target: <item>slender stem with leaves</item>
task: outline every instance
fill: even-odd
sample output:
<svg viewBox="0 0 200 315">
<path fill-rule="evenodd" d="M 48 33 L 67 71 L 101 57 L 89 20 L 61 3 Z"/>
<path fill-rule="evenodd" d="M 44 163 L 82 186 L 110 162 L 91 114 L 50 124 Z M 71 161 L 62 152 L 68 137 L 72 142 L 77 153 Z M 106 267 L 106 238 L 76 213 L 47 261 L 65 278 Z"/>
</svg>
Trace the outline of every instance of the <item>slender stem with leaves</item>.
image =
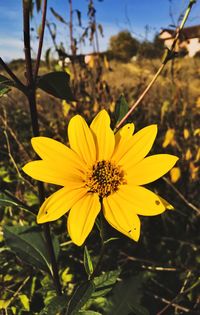
<svg viewBox="0 0 200 315">
<path fill-rule="evenodd" d="M 40 133 L 39 128 L 37 108 L 36 101 L 36 80 L 39 67 L 42 49 L 43 43 L 43 39 L 45 24 L 46 16 L 47 0 L 44 0 L 43 14 L 42 21 L 42 27 L 40 35 L 38 52 L 37 57 L 35 71 L 33 75 L 32 61 L 31 57 L 30 34 L 30 8 L 29 3 L 25 0 L 23 2 L 23 10 L 24 32 L 24 43 L 25 59 L 26 67 L 27 89 L 27 96 L 29 104 L 33 134 L 35 136 L 39 136 Z M 52 268 L 52 275 L 56 290 L 58 295 L 61 295 L 62 293 L 60 282 L 59 280 L 58 269 L 54 250 L 50 231 L 50 227 L 48 223 L 43 225 L 46 240 L 51 260 Z M 39 198 L 41 205 L 45 199 L 45 195 L 44 186 L 42 182 L 38 182 L 38 186 Z"/>
</svg>

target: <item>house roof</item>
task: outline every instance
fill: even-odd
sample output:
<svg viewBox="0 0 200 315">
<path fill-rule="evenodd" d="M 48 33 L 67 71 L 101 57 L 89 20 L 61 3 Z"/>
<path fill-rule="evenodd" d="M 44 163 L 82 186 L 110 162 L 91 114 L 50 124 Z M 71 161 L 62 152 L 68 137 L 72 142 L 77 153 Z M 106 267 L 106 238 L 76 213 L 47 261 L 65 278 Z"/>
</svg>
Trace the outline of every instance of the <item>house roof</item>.
<svg viewBox="0 0 200 315">
<path fill-rule="evenodd" d="M 182 29 L 182 30 L 180 34 L 180 38 L 181 40 L 185 40 L 193 38 L 200 38 L 200 25 L 195 25 L 197 26 L 193 26 Z M 163 34 L 165 32 L 169 33 L 169 38 L 173 38 L 175 36 L 176 32 L 176 30 L 172 29 L 162 29 L 159 35 Z"/>
</svg>

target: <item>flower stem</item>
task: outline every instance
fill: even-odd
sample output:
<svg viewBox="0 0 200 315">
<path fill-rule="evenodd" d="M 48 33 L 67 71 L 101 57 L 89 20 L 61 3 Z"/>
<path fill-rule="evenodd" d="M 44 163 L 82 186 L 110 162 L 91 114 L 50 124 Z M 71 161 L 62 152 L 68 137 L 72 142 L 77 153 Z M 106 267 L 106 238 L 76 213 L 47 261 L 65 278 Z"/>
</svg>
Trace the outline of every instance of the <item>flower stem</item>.
<svg viewBox="0 0 200 315">
<path fill-rule="evenodd" d="M 26 95 L 29 103 L 31 119 L 32 129 L 34 136 L 39 136 L 40 133 L 39 128 L 37 108 L 36 101 L 36 90 L 35 79 L 33 75 L 32 62 L 31 58 L 30 35 L 30 4 L 27 0 L 23 0 L 23 11 L 24 33 L 24 47 L 25 55 L 26 71 L 27 87 L 27 91 Z M 45 237 L 50 257 L 52 266 L 52 276 L 56 289 L 57 295 L 61 295 L 62 291 L 58 273 L 58 269 L 54 250 L 50 231 L 50 227 L 48 223 L 43 225 Z M 36 76 L 39 68 L 41 55 L 43 40 L 44 29 L 41 32 L 41 36 L 39 41 L 39 45 L 35 72 Z M 38 181 L 38 188 L 40 204 L 44 202 L 45 198 L 45 194 L 44 187 L 43 183 Z M 43 18 L 42 27 L 44 28 L 45 26 L 46 13 L 43 11 Z M 44 10 L 46 12 L 47 0 L 45 0 Z"/>
<path fill-rule="evenodd" d="M 162 62 L 158 70 L 151 81 L 143 92 L 135 103 L 134 102 L 130 109 L 127 113 L 119 122 L 116 126 L 115 130 L 119 129 L 127 119 L 132 113 L 134 110 L 141 102 L 152 87 L 155 82 L 159 76 L 165 66 L 169 60 L 172 60 L 174 56 L 174 50 L 176 46 L 178 40 L 180 36 L 180 34 L 186 22 L 191 11 L 192 7 L 196 2 L 196 0 L 190 0 L 180 25 L 176 30 L 176 33 L 172 44 L 170 49 L 168 49 L 166 54 L 165 54 Z"/>
</svg>

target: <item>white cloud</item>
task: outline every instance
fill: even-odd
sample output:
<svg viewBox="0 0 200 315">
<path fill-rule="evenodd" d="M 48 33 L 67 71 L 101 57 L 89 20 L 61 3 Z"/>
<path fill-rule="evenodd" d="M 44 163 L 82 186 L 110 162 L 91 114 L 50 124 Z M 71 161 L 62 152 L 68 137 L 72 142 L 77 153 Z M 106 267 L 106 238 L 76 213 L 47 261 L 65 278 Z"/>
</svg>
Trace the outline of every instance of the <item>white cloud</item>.
<svg viewBox="0 0 200 315">
<path fill-rule="evenodd" d="M 10 37 L 5 37 L 7 38 L 1 38 L 0 44 L 1 42 L 0 51 L 0 55 L 3 59 L 5 62 L 9 61 L 13 59 L 22 58 L 23 56 L 23 44 L 22 40 Z"/>
</svg>

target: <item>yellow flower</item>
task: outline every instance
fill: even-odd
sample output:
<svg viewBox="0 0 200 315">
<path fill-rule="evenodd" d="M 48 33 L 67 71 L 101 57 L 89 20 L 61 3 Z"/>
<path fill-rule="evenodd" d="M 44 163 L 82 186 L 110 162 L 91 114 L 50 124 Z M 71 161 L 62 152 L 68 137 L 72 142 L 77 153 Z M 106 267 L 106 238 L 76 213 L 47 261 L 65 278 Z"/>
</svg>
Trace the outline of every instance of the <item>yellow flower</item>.
<svg viewBox="0 0 200 315">
<path fill-rule="evenodd" d="M 171 181 L 174 183 L 175 183 L 179 180 L 181 176 L 181 172 L 179 167 L 175 167 L 171 169 L 170 172 Z"/>
<path fill-rule="evenodd" d="M 170 144 L 173 146 L 175 146 L 176 142 L 175 141 L 175 130 L 170 128 L 169 128 L 166 133 L 165 136 L 164 143 L 163 141 L 162 147 L 165 148 Z"/>
<path fill-rule="evenodd" d="M 32 146 L 42 160 L 30 162 L 23 167 L 24 172 L 36 179 L 45 182 L 65 186 L 45 200 L 40 209 L 37 218 L 38 224 L 53 221 L 59 218 L 70 210 L 68 218 L 68 232 L 73 242 L 78 245 L 82 245 L 93 227 L 96 218 L 101 209 L 110 225 L 133 240 L 138 241 L 140 233 L 140 220 L 138 215 L 148 216 L 162 214 L 170 205 L 156 194 L 141 186 L 156 180 L 170 170 L 179 158 L 166 154 L 161 154 L 145 157 L 151 149 L 157 133 L 156 125 L 147 126 L 133 135 L 134 124 L 127 124 L 115 134 L 110 127 L 110 117 L 106 111 L 102 110 L 94 119 L 89 127 L 81 116 L 77 115 L 70 120 L 68 128 L 68 136 L 71 149 L 57 141 L 44 137 L 37 137 L 32 139 Z"/>
</svg>

